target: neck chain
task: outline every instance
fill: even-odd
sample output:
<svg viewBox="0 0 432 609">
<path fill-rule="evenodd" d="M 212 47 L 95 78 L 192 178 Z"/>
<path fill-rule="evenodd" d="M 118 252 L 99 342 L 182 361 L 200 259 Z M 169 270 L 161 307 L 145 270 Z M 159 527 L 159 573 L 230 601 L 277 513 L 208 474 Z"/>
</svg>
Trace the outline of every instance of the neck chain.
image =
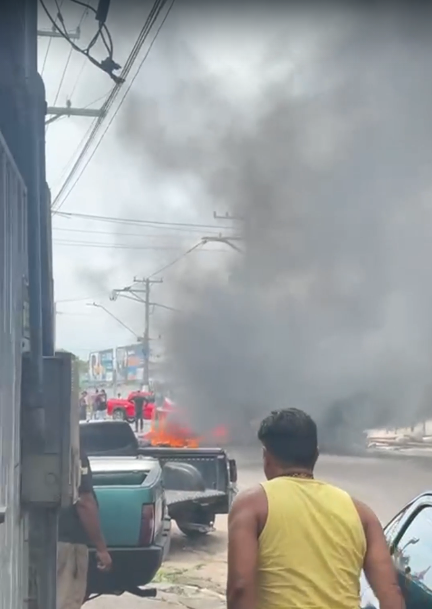
<svg viewBox="0 0 432 609">
<path fill-rule="evenodd" d="M 312 473 L 302 472 L 292 472 L 294 473 L 290 473 L 282 474 L 282 476 L 290 477 L 295 478 L 310 479 L 314 479 L 314 477 Z"/>
</svg>

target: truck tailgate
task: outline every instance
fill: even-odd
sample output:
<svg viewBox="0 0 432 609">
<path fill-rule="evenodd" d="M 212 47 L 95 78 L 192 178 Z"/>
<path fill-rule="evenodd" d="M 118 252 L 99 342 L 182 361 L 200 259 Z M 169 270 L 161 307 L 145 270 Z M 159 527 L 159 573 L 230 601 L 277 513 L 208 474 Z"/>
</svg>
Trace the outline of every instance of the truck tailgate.
<svg viewBox="0 0 432 609">
<path fill-rule="evenodd" d="M 210 505 L 225 497 L 226 493 L 209 489 L 204 491 L 186 491 L 166 490 L 165 493 L 168 507 L 176 506 L 181 506 L 181 504 L 189 504 L 192 502 L 198 502 L 202 506 L 206 504 Z"/>
<path fill-rule="evenodd" d="M 124 546 L 131 547 L 138 546 L 142 517 L 142 505 L 154 502 L 153 494 L 151 490 L 147 488 L 133 487 L 108 487 L 95 487 L 95 491 L 99 506 L 101 524 L 104 536 L 109 547 L 120 547 Z"/>
<path fill-rule="evenodd" d="M 199 448 L 195 449 L 152 446 L 142 447 L 139 448 L 139 453 L 146 456 L 150 456 L 158 459 L 162 466 L 168 462 L 180 462 L 187 463 L 194 466 L 200 473 L 204 481 L 206 488 L 215 491 L 220 491 L 226 493 L 230 483 L 228 469 L 228 458 L 224 450 L 219 448 Z"/>
</svg>

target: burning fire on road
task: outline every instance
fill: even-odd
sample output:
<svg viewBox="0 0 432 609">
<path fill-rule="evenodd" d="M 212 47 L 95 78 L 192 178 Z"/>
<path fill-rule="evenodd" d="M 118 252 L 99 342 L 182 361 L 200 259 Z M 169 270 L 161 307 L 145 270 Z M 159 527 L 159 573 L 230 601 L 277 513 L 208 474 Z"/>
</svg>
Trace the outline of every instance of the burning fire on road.
<svg viewBox="0 0 432 609">
<path fill-rule="evenodd" d="M 198 448 L 203 445 L 220 444 L 226 444 L 228 437 L 228 429 L 222 425 L 213 429 L 207 434 L 196 435 L 190 428 L 185 426 L 183 422 L 179 420 L 179 415 L 160 409 L 155 409 L 154 414 L 152 418 L 150 431 L 145 435 L 145 439 L 153 446 L 162 446 L 176 448 Z"/>
</svg>

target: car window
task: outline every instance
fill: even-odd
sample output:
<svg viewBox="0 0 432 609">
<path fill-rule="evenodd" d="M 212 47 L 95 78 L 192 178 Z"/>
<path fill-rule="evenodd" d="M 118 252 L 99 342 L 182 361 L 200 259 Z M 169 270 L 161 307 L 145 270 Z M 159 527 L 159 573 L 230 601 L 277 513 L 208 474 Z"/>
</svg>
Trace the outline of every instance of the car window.
<svg viewBox="0 0 432 609">
<path fill-rule="evenodd" d="M 426 507 L 419 511 L 407 528 L 398 542 L 393 554 L 394 560 L 398 570 L 406 573 L 412 581 L 416 583 L 424 590 L 428 592 L 432 592 L 432 507 Z"/>
<path fill-rule="evenodd" d="M 392 544 L 399 529 L 400 522 L 404 517 L 406 513 L 406 509 L 404 509 L 395 516 L 385 528 L 384 532 L 387 542 L 389 546 Z"/>
<path fill-rule="evenodd" d="M 117 454 L 134 454 L 136 451 L 136 439 L 128 425 L 123 423 L 118 424 L 108 421 L 101 424 L 96 422 L 80 425 L 80 443 L 87 455 L 91 456 L 108 453 Z"/>
</svg>

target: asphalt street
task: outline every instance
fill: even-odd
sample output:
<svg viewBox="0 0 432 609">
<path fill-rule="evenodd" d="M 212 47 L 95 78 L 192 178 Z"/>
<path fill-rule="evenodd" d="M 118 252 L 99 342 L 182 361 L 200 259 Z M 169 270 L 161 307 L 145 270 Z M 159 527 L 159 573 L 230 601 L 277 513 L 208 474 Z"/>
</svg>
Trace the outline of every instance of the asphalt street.
<svg viewBox="0 0 432 609">
<path fill-rule="evenodd" d="M 178 530 L 173 533 L 170 557 L 161 570 L 155 584 L 160 591 L 157 600 L 139 600 L 126 595 L 119 598 L 101 598 L 92 602 L 94 609 L 171 609 L 180 608 L 197 609 L 204 606 L 208 609 L 222 609 L 224 605 L 224 591 L 226 568 L 226 517 L 219 517 L 216 526 L 217 530 L 200 541 L 191 543 Z M 407 501 L 425 490 L 432 489 L 432 459 L 418 459 L 414 457 L 345 457 L 322 455 L 319 460 L 316 473 L 317 477 L 342 487 L 357 498 L 369 504 L 376 512 L 383 523 L 387 522 Z M 259 483 L 263 478 L 259 448 L 252 450 L 241 450 L 233 451 L 239 465 L 239 487 L 243 488 Z"/>
</svg>

